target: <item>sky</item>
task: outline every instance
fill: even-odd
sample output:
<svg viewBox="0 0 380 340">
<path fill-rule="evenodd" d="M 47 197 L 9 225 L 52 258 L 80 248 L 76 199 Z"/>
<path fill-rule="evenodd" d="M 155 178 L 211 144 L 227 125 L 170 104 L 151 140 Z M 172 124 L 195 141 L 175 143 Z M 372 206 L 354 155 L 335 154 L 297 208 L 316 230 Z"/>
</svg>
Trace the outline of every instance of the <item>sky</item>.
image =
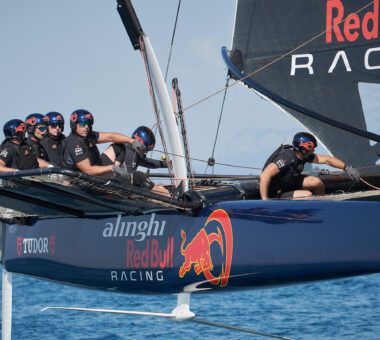
<svg viewBox="0 0 380 340">
<path fill-rule="evenodd" d="M 62 113 L 66 121 L 64 134 L 69 135 L 69 116 L 75 110 L 81 108 L 89 110 L 95 117 L 94 130 L 120 132 L 130 136 L 137 126 L 143 125 L 153 127 L 155 120 L 140 51 L 134 51 L 116 8 L 116 0 L 19 0 L 0 2 L 0 109 L 1 125 L 13 118 L 25 119 L 28 114 L 55 111 Z M 185 108 L 225 87 L 227 71 L 220 52 L 222 46 L 231 47 L 235 8 L 235 0 L 182 0 L 167 82 L 170 86 L 172 77 L 178 78 L 183 104 Z M 305 130 L 299 123 L 272 104 L 262 99 L 243 85 L 237 84 L 228 90 L 214 157 L 217 163 L 228 164 L 245 168 L 216 165 L 214 172 L 221 174 L 258 174 L 269 155 L 282 143 L 290 143 L 294 133 Z M 198 173 L 205 173 L 206 161 L 211 155 L 223 98 L 222 93 L 185 111 L 185 118 L 194 170 Z M 149 38 L 164 74 L 167 64 L 178 1 L 174 0 L 139 0 L 132 2 L 143 29 Z M 154 153 L 153 158 L 160 158 L 162 153 Z M 162 150 L 161 144 L 157 142 L 156 149 Z"/>
</svg>

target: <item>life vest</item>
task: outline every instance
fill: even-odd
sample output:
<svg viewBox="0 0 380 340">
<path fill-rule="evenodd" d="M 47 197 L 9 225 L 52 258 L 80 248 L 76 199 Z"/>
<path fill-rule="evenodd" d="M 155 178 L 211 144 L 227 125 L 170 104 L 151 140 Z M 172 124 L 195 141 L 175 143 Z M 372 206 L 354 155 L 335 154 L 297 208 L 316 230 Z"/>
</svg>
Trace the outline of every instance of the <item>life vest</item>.
<svg viewBox="0 0 380 340">
<path fill-rule="evenodd" d="M 23 170 L 34 169 L 39 167 L 37 155 L 33 147 L 28 144 L 24 142 L 20 145 L 14 143 L 9 140 L 7 140 L 2 143 L 2 148 L 5 147 L 12 152 L 15 156 L 12 160 L 11 164 L 9 166 L 16 169 Z"/>
<path fill-rule="evenodd" d="M 68 147 L 72 147 L 76 144 L 81 145 L 84 143 L 87 149 L 90 165 L 101 165 L 100 153 L 96 145 L 96 141 L 93 133 L 91 133 L 85 138 L 82 137 L 72 132 L 67 138 L 65 143 L 63 155 L 66 167 L 75 170 L 80 170 L 76 167 L 75 163 L 67 149 Z"/>
<path fill-rule="evenodd" d="M 65 142 L 66 137 L 62 134 L 61 134 L 55 139 L 53 138 L 49 135 L 48 135 L 42 139 L 40 143 L 44 149 L 46 153 L 46 160 L 55 166 L 62 167 L 66 166 L 65 165 L 64 160 L 63 153 Z"/>
<path fill-rule="evenodd" d="M 47 155 L 44 148 L 43 147 L 38 141 L 34 140 L 29 137 L 26 141 L 26 143 L 33 147 L 36 153 L 38 158 L 45 160 L 47 160 Z"/>
<path fill-rule="evenodd" d="M 271 163 L 272 163 L 275 158 L 285 150 L 288 149 L 292 149 L 293 147 L 293 145 L 285 144 L 286 145 L 282 145 L 275 150 L 270 156 L 266 162 L 263 168 L 264 169 Z"/>
</svg>

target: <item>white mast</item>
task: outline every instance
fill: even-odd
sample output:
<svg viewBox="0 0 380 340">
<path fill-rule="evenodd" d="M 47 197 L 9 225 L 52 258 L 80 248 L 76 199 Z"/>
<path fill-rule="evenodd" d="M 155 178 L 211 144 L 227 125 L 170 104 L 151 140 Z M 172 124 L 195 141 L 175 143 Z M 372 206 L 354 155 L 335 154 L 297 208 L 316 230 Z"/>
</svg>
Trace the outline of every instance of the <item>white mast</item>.
<svg viewBox="0 0 380 340">
<path fill-rule="evenodd" d="M 143 31 L 139 21 L 132 5 L 131 0 L 117 0 L 118 5 L 117 9 L 134 49 L 139 50 L 144 54 L 147 70 L 151 82 L 153 99 L 157 99 L 159 110 L 163 119 L 168 140 L 167 147 L 168 157 L 172 162 L 172 167 L 174 175 L 174 184 L 178 186 L 182 180 L 187 191 L 188 185 L 185 158 L 171 102 L 167 88 L 154 52 L 148 38 Z M 157 123 L 160 124 L 159 120 Z"/>
<path fill-rule="evenodd" d="M 159 65 L 152 47 L 147 36 L 144 33 L 143 39 L 147 61 L 149 67 L 154 93 L 156 96 L 165 126 L 168 139 L 168 149 L 169 157 L 172 161 L 175 183 L 177 186 L 182 179 L 185 185 L 185 190 L 187 190 L 188 184 L 184 153 L 172 106 L 168 91 Z"/>
</svg>

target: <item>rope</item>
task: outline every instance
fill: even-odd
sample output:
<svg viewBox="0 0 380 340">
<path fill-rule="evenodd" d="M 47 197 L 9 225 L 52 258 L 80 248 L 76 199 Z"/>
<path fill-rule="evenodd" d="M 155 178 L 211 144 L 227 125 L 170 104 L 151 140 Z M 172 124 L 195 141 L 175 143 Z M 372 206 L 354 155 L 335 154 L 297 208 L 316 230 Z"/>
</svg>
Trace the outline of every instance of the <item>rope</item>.
<svg viewBox="0 0 380 340">
<path fill-rule="evenodd" d="M 331 30 L 336 27 L 340 24 L 344 22 L 352 16 L 362 11 L 366 8 L 373 4 L 377 0 L 374 0 L 369 3 L 358 10 L 356 12 L 352 13 L 338 23 L 325 30 L 324 31 L 295 48 L 281 56 L 275 59 L 258 69 L 252 72 L 244 77 L 239 79 L 235 81 L 230 85 L 222 89 L 217 91 L 206 97 L 200 100 L 185 108 L 184 107 L 184 111 L 185 111 L 213 97 L 227 89 L 232 87 L 238 83 L 242 82 L 245 79 L 265 69 L 275 63 L 286 57 L 299 49 L 305 46 L 326 33 L 326 32 Z"/>
<path fill-rule="evenodd" d="M 176 17 L 174 26 L 173 31 L 172 37 L 170 50 L 168 58 L 167 67 L 166 65 L 165 79 L 164 77 L 166 83 L 168 71 L 171 58 L 172 51 L 173 47 L 175 34 L 176 30 L 177 22 L 178 19 L 181 2 L 181 0 L 179 0 Z"/>
<path fill-rule="evenodd" d="M 380 188 L 373 185 L 367 182 L 362 178 L 360 176 L 360 180 L 368 186 L 374 189 L 379 190 L 380 190 Z"/>
<path fill-rule="evenodd" d="M 215 177 L 209 176 L 211 177 L 195 178 L 192 180 L 200 182 L 207 180 L 252 180 L 259 179 L 259 176 L 244 176 L 244 177 L 236 175 L 238 176 L 234 177 L 236 176 L 220 177 Z M 159 177 L 157 176 L 153 178 L 162 181 L 166 181 L 170 180 L 170 178 L 164 177 Z M 184 180 L 188 178 L 186 178 L 176 178 L 176 180 Z"/>
<path fill-rule="evenodd" d="M 211 158 L 215 157 L 214 156 L 215 149 L 218 135 L 222 117 L 223 113 L 226 96 L 228 87 L 228 85 L 230 78 L 231 77 L 227 76 L 225 90 L 221 108 L 218 124 L 215 138 L 212 153 Z M 205 170 L 205 174 L 206 174 L 209 164 L 208 162 Z M 214 174 L 214 172 L 215 166 L 214 168 L 215 162 L 213 166 L 212 174 Z"/>
<path fill-rule="evenodd" d="M 216 164 L 226 166 L 239 168 L 243 168 L 257 170 L 262 170 L 262 168 L 258 168 L 245 166 L 241 166 L 229 164 L 223 163 L 214 163 Z M 207 161 L 205 160 L 194 158 L 190 157 L 192 158 L 189 159 L 201 162 L 207 163 Z M 180 155 L 168 152 L 168 155 L 170 155 L 185 158 L 185 156 Z M 165 153 L 164 151 L 158 150 L 154 150 L 157 152 L 161 153 Z"/>
<path fill-rule="evenodd" d="M 262 168 L 245 166 L 237 165 L 222 163 L 215 162 L 215 164 L 223 166 L 238 168 L 244 169 L 257 170 L 262 171 L 263 169 Z M 302 173 L 307 174 L 320 174 L 321 170 L 314 170 L 310 171 L 305 171 Z M 190 159 L 196 161 L 206 163 L 209 162 L 206 160 L 195 158 L 190 157 Z M 377 165 L 372 165 L 374 166 L 368 166 L 358 167 L 355 169 L 368 168 L 373 168 L 380 167 Z M 336 171 L 332 172 L 330 170 L 328 174 L 335 174 L 339 175 L 345 171 Z M 169 153 L 166 154 L 184 158 L 184 156 L 167 152 Z M 156 152 L 161 153 L 165 153 L 164 151 L 160 150 L 155 150 Z M 374 188 L 378 189 L 375 187 L 374 187 Z"/>
</svg>

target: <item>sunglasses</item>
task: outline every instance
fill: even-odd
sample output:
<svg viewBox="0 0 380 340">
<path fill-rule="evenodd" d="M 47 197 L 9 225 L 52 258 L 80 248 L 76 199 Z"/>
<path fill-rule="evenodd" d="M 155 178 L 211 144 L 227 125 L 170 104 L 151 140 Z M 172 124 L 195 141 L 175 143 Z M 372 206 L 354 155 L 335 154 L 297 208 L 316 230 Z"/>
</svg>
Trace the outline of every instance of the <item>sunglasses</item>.
<svg viewBox="0 0 380 340">
<path fill-rule="evenodd" d="M 48 126 L 41 126 L 36 128 L 42 132 L 44 132 L 48 130 Z"/>
<path fill-rule="evenodd" d="M 78 122 L 78 123 L 80 127 L 84 127 L 86 126 L 90 127 L 92 126 L 91 122 L 87 121 L 82 121 Z"/>
<path fill-rule="evenodd" d="M 56 123 L 49 123 L 50 127 L 55 128 L 61 128 L 61 129 L 63 128 L 63 124 L 59 122 L 54 122 Z"/>
</svg>

